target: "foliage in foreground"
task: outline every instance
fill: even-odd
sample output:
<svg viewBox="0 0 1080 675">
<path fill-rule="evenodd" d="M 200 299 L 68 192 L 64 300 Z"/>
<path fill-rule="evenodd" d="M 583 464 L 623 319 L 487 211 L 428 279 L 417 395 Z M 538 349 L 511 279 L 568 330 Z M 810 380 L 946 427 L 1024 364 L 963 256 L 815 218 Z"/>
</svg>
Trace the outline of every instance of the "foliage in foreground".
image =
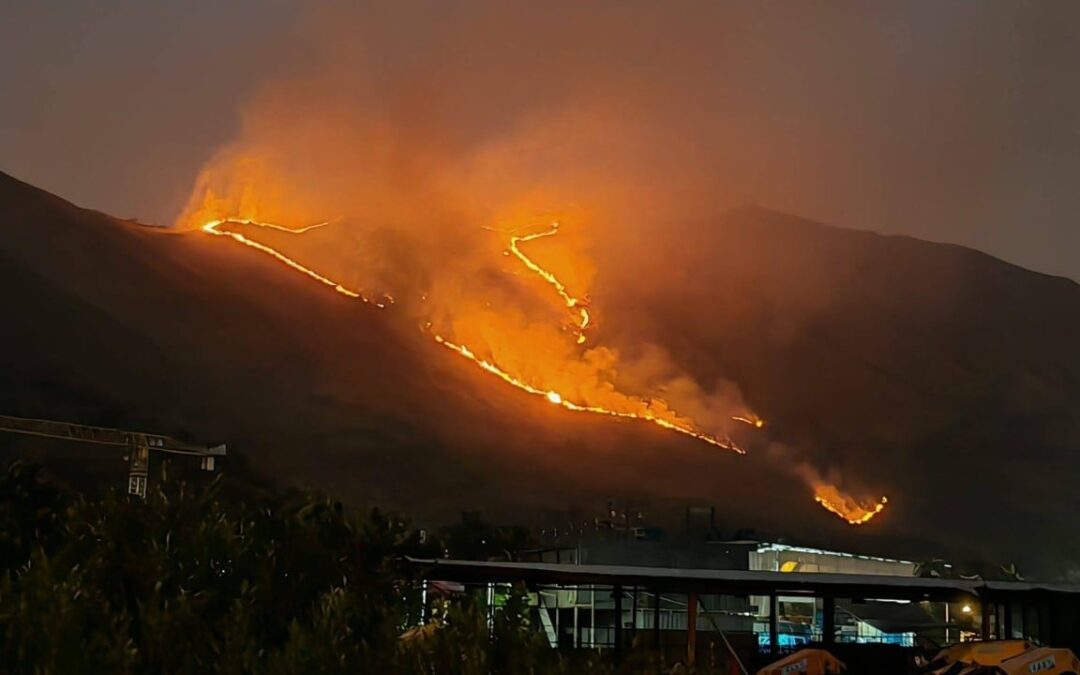
<svg viewBox="0 0 1080 675">
<path fill-rule="evenodd" d="M 523 593 L 517 590 L 504 610 L 489 618 L 481 604 L 466 596 L 439 605 L 439 617 L 420 630 L 410 631 L 420 613 L 419 594 L 395 575 L 394 560 L 399 555 L 439 555 L 451 548 L 485 545 L 498 552 L 517 533 L 489 529 L 481 540 L 458 532 L 422 543 L 417 531 L 396 517 L 376 511 L 351 515 L 336 501 L 314 494 L 279 495 L 255 504 L 229 503 L 216 487 L 196 493 L 152 494 L 145 503 L 114 492 L 92 501 L 44 481 L 35 469 L 14 463 L 0 479 L 0 661 L 10 673 L 412 673 L 523 673 L 602 672 L 607 666 L 586 654 L 576 663 L 548 648 L 543 637 L 529 626 Z"/>
</svg>

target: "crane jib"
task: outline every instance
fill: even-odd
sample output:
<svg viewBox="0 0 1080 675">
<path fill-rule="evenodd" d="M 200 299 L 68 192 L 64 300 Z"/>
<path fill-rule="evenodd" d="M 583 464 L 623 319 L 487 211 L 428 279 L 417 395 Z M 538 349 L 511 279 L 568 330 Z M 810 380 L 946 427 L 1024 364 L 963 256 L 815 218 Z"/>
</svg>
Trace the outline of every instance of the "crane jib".
<svg viewBox="0 0 1080 675">
<path fill-rule="evenodd" d="M 146 494 L 150 451 L 178 455 L 196 456 L 201 458 L 200 468 L 207 471 L 214 471 L 216 466 L 215 458 L 227 455 L 227 447 L 223 444 L 209 447 L 190 444 L 164 435 L 51 420 L 47 420 L 0 415 L 0 432 L 5 432 L 86 443 L 123 447 L 128 449 L 127 459 L 129 463 L 128 492 L 144 498 Z"/>
</svg>

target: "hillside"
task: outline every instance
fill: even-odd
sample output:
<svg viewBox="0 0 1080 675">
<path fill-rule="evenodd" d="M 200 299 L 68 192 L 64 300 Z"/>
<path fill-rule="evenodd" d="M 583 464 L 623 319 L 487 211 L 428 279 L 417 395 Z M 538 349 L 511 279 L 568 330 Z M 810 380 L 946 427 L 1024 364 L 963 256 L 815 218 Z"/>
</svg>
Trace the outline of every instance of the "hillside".
<svg viewBox="0 0 1080 675">
<path fill-rule="evenodd" d="M 677 480 L 642 487 L 638 475 L 665 464 L 671 453 L 745 477 L 751 468 L 692 441 L 643 425 L 565 414 L 534 398 L 517 396 L 461 359 L 452 359 L 405 318 L 359 305 L 283 269 L 269 258 L 198 233 L 174 234 L 83 210 L 5 176 L 0 187 L 0 263 L 8 324 L 2 336 L 0 406 L 11 414 L 160 431 L 212 442 L 226 441 L 257 472 L 282 480 L 323 487 L 354 502 L 398 508 L 423 518 L 454 519 L 462 509 L 482 509 L 498 519 L 537 519 L 544 510 L 563 510 L 571 502 L 599 509 L 610 495 L 683 492 Z M 692 492 L 709 495 L 717 479 L 701 471 Z M 734 520 L 749 519 L 750 507 L 731 510 Z M 9 437 L 0 441 L 25 449 L 27 441 Z"/>
<path fill-rule="evenodd" d="M 688 502 L 717 504 L 722 521 L 817 543 L 912 556 L 953 552 L 1058 569 L 1080 556 L 1070 537 L 1080 443 L 1080 287 L 1071 281 L 1039 275 L 960 247 L 837 229 L 761 209 L 736 210 L 706 224 L 677 225 L 650 260 L 663 285 L 637 283 L 615 265 L 595 303 L 606 308 L 604 331 L 646 336 L 675 354 L 685 368 L 706 383 L 724 375 L 739 384 L 746 399 L 770 421 L 773 438 L 873 485 L 887 487 L 892 506 L 880 520 L 859 531 L 808 505 L 807 489 L 761 451 L 742 459 L 644 425 L 574 415 L 511 391 L 439 349 L 399 315 L 353 304 L 252 252 L 196 233 L 174 234 L 88 212 L 0 173 L 0 273 L 5 321 L 0 337 L 0 412 L 126 426 L 230 444 L 252 471 L 285 481 L 321 486 L 354 502 L 399 508 L 423 519 L 450 519 L 461 509 L 483 509 L 493 520 L 541 522 L 572 505 L 590 511 L 611 496 L 669 509 Z M 0 437 L 7 455 L 32 452 L 27 440 Z"/>
</svg>

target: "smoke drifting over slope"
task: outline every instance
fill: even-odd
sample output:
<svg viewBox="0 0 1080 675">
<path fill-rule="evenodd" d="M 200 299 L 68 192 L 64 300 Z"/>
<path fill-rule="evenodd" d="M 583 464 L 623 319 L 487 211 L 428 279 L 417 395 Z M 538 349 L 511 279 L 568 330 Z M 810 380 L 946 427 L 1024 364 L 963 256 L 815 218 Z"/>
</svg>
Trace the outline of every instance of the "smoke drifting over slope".
<svg viewBox="0 0 1080 675">
<path fill-rule="evenodd" d="M 231 231 L 257 241 L 361 296 L 392 298 L 438 341 L 519 387 L 570 409 L 639 417 L 736 449 L 760 419 L 723 374 L 706 379 L 680 367 L 665 347 L 634 337 L 634 330 L 605 333 L 604 307 L 587 307 L 591 292 L 618 295 L 625 284 L 675 298 L 681 292 L 677 276 L 648 263 L 667 222 L 695 220 L 722 209 L 738 191 L 727 149 L 732 129 L 723 104 L 730 91 L 710 89 L 711 71 L 733 58 L 722 38 L 723 13 L 713 9 L 692 20 L 650 5 L 482 3 L 460 8 L 373 3 L 360 8 L 337 6 L 314 13 L 307 26 L 313 58 L 285 79 L 268 83 L 244 109 L 242 134 L 213 158 L 202 172 L 177 226 L 192 229 L 231 219 Z M 260 221 L 298 228 L 326 222 L 302 237 L 274 230 L 251 232 Z M 796 472 L 821 497 L 821 473 L 807 467 Z M 516 250 L 514 241 L 529 242 L 528 255 Z M 690 315 L 679 321 L 706 322 L 710 317 Z M 721 259 L 743 253 L 718 250 Z"/>
</svg>

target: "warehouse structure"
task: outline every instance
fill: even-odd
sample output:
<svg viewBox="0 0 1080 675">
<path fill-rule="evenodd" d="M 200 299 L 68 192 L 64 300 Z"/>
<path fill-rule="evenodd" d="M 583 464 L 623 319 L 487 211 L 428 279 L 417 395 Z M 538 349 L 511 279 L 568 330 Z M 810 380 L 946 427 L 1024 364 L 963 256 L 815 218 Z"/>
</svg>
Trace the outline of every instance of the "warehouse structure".
<svg viewBox="0 0 1080 675">
<path fill-rule="evenodd" d="M 555 647 L 611 649 L 617 658 L 632 644 L 684 655 L 690 662 L 704 657 L 703 651 L 748 661 L 759 652 L 771 653 L 810 642 L 831 646 L 871 642 L 891 643 L 897 649 L 914 646 L 933 630 L 951 639 L 1026 637 L 1040 643 L 1076 649 L 1080 629 L 1080 586 L 912 577 L 912 563 L 808 549 L 759 544 L 746 549 L 748 565 L 773 569 L 695 569 L 646 566 L 582 564 L 573 561 L 547 562 L 501 562 L 411 558 L 403 561 L 403 571 L 417 580 L 447 582 L 488 589 L 489 595 L 509 584 L 525 584 L 536 619 Z M 968 608 L 963 617 L 945 615 L 945 622 L 934 620 L 933 607 Z M 795 633 L 792 614 L 809 620 Z M 941 638 L 917 646 L 933 647 Z"/>
</svg>

